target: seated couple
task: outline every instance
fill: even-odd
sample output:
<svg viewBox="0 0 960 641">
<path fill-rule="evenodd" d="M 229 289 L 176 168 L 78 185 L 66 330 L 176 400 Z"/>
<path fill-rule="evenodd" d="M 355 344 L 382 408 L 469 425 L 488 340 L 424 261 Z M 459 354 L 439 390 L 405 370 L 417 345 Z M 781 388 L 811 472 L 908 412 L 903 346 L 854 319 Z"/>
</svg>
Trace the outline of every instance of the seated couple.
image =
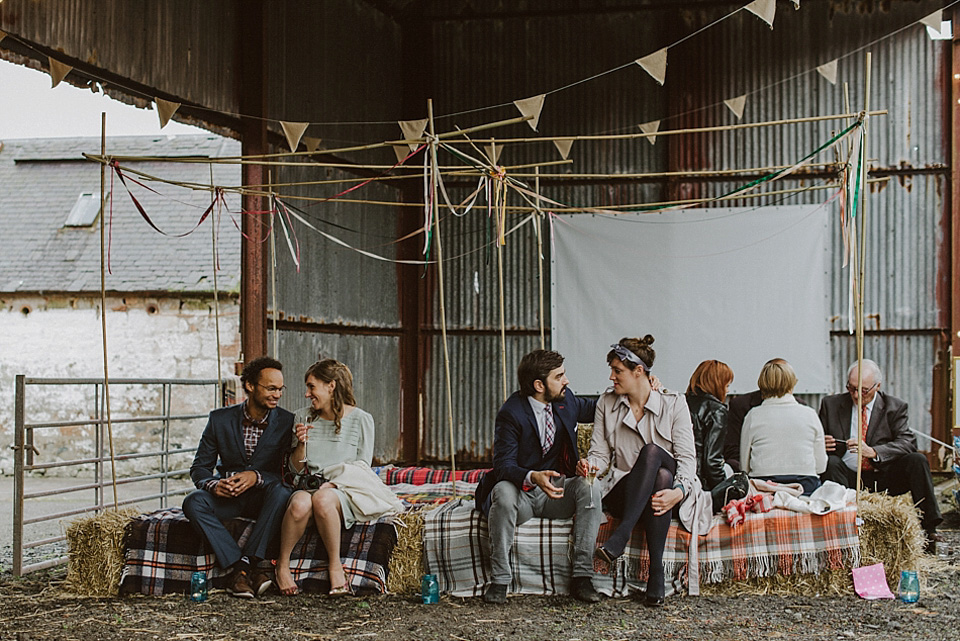
<svg viewBox="0 0 960 641">
<path fill-rule="evenodd" d="M 248 398 L 243 403 L 212 411 L 202 436 L 190 473 L 197 488 L 183 500 L 184 513 L 215 555 L 218 567 L 231 572 L 227 590 L 235 596 L 249 598 L 262 595 L 273 583 L 268 558 L 277 558 L 275 579 L 282 595 L 296 594 L 298 589 L 290 571 L 290 553 L 312 522 L 322 540 L 329 560 L 330 595 L 335 596 L 351 593 L 340 556 L 341 531 L 357 522 L 367 522 L 403 508 L 400 502 L 370 469 L 374 445 L 374 424 L 371 415 L 355 406 L 352 374 L 345 365 L 329 358 L 315 363 L 305 372 L 307 406 L 293 414 L 277 406 L 285 388 L 281 362 L 264 356 L 246 364 L 240 378 Z M 250 536 L 241 548 L 226 529 L 223 522 L 242 516 L 257 519 Z M 279 532 L 279 555 L 274 551 Z M 285 459 L 288 473 L 283 475 Z"/>
<path fill-rule="evenodd" d="M 571 595 L 590 604 L 601 600 L 592 583 L 594 557 L 611 563 L 621 556 L 637 522 L 644 527 L 651 565 L 644 603 L 656 607 L 664 603 L 665 579 L 662 559 L 671 518 L 676 513 L 686 529 L 706 533 L 712 517 L 712 501 L 697 479 L 693 428 L 684 395 L 656 390 L 651 385 L 650 371 L 654 363 L 653 337 L 623 338 L 607 355 L 613 387 L 596 401 L 579 398 L 569 391 L 561 354 L 539 349 L 524 356 L 518 367 L 519 389 L 501 407 L 496 419 L 493 469 L 479 482 L 475 502 L 488 517 L 491 551 L 492 580 L 483 597 L 489 603 L 504 603 L 511 579 L 510 553 L 516 526 L 532 518 L 575 518 Z M 602 547 L 596 547 L 597 535 L 605 508 L 621 522 Z M 595 424 L 588 455 L 578 453 L 576 424 L 590 422 Z M 587 479 L 606 471 L 603 479 L 592 485 Z"/>
</svg>

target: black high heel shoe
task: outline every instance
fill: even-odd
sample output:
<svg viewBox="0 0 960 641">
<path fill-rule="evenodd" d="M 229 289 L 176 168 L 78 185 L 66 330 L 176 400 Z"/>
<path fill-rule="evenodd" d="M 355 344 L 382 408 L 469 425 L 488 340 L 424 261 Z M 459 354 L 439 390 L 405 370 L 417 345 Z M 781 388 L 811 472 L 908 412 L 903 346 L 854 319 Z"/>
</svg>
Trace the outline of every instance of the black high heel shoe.
<svg viewBox="0 0 960 641">
<path fill-rule="evenodd" d="M 603 546 L 600 546 L 595 549 L 594 556 L 598 559 L 612 565 L 623 554 L 614 555 Z"/>
<path fill-rule="evenodd" d="M 665 595 L 664 576 L 663 572 L 656 574 L 651 572 L 647 582 L 647 587 L 644 601 L 644 605 L 648 607 L 662 607 L 665 602 L 664 593 Z"/>
</svg>

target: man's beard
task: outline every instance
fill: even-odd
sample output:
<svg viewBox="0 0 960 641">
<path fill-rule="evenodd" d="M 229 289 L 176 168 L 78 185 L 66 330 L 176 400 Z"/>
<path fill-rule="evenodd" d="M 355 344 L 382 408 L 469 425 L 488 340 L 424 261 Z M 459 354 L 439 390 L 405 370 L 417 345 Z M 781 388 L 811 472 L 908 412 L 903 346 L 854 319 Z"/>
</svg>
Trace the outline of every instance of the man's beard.
<svg viewBox="0 0 960 641">
<path fill-rule="evenodd" d="M 564 399 L 566 387 L 562 387 L 557 395 L 548 395 L 545 399 L 546 403 L 550 403 L 560 401 Z"/>
</svg>

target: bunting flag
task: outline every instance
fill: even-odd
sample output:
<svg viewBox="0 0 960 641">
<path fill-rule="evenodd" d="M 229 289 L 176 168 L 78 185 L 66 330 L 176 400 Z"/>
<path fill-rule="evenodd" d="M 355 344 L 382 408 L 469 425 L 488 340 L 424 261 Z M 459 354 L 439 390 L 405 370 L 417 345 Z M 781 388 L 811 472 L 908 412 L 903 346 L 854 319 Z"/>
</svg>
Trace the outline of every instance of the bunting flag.
<svg viewBox="0 0 960 641">
<path fill-rule="evenodd" d="M 835 60 L 816 67 L 817 72 L 821 74 L 825 79 L 833 85 L 836 85 L 837 79 L 838 61 L 836 58 Z"/>
<path fill-rule="evenodd" d="M 0 31 L 0 41 L 1 41 L 6 37 L 7 33 L 1 30 Z"/>
<path fill-rule="evenodd" d="M 776 11 L 776 0 L 755 0 L 744 7 L 748 11 L 754 14 L 768 24 L 772 30 Z"/>
<path fill-rule="evenodd" d="M 302 140 L 306 147 L 309 152 L 315 152 L 317 151 L 322 140 L 319 138 L 312 137 L 308 137 L 304 136 Z"/>
<path fill-rule="evenodd" d="M 52 81 L 52 88 L 56 87 L 73 68 L 73 67 L 60 62 L 51 57 L 49 59 L 49 71 Z"/>
<path fill-rule="evenodd" d="M 398 162 L 403 161 L 406 157 L 408 155 L 409 151 L 405 145 L 392 145 L 392 149 L 393 149 Z"/>
<path fill-rule="evenodd" d="M 663 48 L 653 53 L 634 61 L 641 67 L 662 86 L 665 82 L 665 78 L 667 62 L 667 48 Z"/>
<path fill-rule="evenodd" d="M 160 129 L 164 128 L 181 105 L 181 103 L 169 101 L 155 97 L 155 105 L 158 113 L 160 124 Z"/>
<path fill-rule="evenodd" d="M 574 141 L 573 137 L 567 139 L 555 139 L 554 143 L 559 152 L 564 160 L 567 160 Z"/>
<path fill-rule="evenodd" d="M 746 94 L 733 98 L 724 100 L 724 104 L 728 107 L 738 120 L 741 120 L 745 105 Z"/>
<path fill-rule="evenodd" d="M 942 10 L 938 10 L 920 19 L 920 22 L 935 31 L 939 33 L 942 25 L 941 20 Z"/>
<path fill-rule="evenodd" d="M 297 122 L 279 121 L 291 151 L 296 152 L 303 134 L 309 125 L 309 122 Z"/>
<path fill-rule="evenodd" d="M 642 133 L 649 134 L 655 134 L 659 129 L 661 120 L 656 120 L 648 122 L 638 125 L 638 126 Z M 652 145 L 656 142 L 657 135 L 651 135 L 646 138 Z"/>
<path fill-rule="evenodd" d="M 535 96 L 521 100 L 517 100 L 513 102 L 523 117 L 533 117 L 526 122 L 536 132 L 546 93 Z"/>
<path fill-rule="evenodd" d="M 800 6 L 800 0 L 792 0 L 795 7 L 795 10 L 799 10 Z"/>
<path fill-rule="evenodd" d="M 487 145 L 483 148 L 488 158 L 493 165 L 497 165 L 501 154 L 503 149 L 503 145 Z"/>
<path fill-rule="evenodd" d="M 404 140 L 418 140 L 422 137 L 428 123 L 428 119 L 421 119 L 419 120 L 398 121 Z M 415 143 L 408 143 L 409 147 L 411 151 L 416 150 L 418 145 Z"/>
</svg>

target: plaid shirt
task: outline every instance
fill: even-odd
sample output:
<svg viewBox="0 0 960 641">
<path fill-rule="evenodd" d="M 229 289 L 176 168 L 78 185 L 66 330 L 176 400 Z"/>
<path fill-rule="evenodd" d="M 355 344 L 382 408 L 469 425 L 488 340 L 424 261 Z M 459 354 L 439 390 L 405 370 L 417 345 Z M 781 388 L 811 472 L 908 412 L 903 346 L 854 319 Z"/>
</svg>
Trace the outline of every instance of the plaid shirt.
<svg viewBox="0 0 960 641">
<path fill-rule="evenodd" d="M 261 420 L 255 420 L 250 417 L 247 411 L 247 402 L 244 402 L 242 409 L 243 413 L 242 423 L 243 439 L 246 457 L 250 458 L 255 450 L 266 426 L 269 418 L 269 411 L 265 413 Z M 213 492 L 219 480 L 214 478 L 205 485 L 205 489 L 210 492 Z M 257 476 L 256 488 L 263 485 L 263 480 L 259 471 L 253 470 Z M 238 472 L 228 474 L 228 477 L 232 476 Z"/>
</svg>

